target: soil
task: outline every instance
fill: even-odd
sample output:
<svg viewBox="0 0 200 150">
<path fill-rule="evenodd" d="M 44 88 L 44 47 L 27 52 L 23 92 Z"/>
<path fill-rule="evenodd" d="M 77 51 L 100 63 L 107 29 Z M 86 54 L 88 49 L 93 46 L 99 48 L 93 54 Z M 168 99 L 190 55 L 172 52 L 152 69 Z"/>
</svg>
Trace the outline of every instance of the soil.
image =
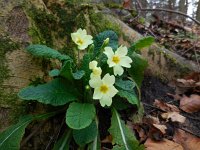
<svg viewBox="0 0 200 150">
<path fill-rule="evenodd" d="M 169 97 L 168 93 L 173 94 L 175 94 L 175 88 L 168 86 L 168 84 L 157 78 L 152 76 L 145 76 L 143 82 L 141 90 L 142 94 L 142 100 L 144 107 L 145 111 L 145 115 L 149 115 L 160 116 L 158 115 L 162 112 L 158 109 L 155 108 L 153 104 L 155 99 L 161 100 L 167 103 L 169 103 L 177 106 L 178 107 L 179 106 L 179 102 L 175 100 L 170 96 Z M 185 112 L 181 111 L 181 115 L 182 115 L 186 117 L 186 122 L 182 125 L 180 126 L 179 124 L 178 128 L 180 128 L 198 137 L 200 137 L 200 112 L 189 114 Z"/>
</svg>

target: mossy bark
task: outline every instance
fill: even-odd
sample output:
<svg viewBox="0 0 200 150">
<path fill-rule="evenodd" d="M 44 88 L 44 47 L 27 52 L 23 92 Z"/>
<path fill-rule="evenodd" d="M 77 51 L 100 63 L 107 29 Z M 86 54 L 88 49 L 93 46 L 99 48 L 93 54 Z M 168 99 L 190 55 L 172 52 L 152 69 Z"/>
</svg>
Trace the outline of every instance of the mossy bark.
<svg viewBox="0 0 200 150">
<path fill-rule="evenodd" d="M 102 14 L 103 5 L 96 5 L 85 2 L 90 2 L 90 0 L 83 0 L 83 2 L 71 0 L 34 0 L 30 1 L 22 0 L 10 0 L 6 1 L 0 1 L 0 7 L 3 8 L 0 14 L 0 93 L 0 131 L 4 129 L 17 120 L 19 116 L 30 110 L 28 109 L 30 105 L 18 99 L 17 96 L 18 91 L 32 82 L 38 82 L 45 81 L 49 79 L 47 76 L 49 70 L 57 66 L 56 62 L 46 61 L 32 57 L 23 50 L 28 44 L 44 44 L 58 50 L 71 56 L 76 56 L 76 47 L 71 40 L 71 33 L 78 28 L 86 28 L 88 32 L 94 36 L 95 34 L 105 30 L 114 30 L 119 35 L 121 44 L 128 45 L 136 40 L 141 38 L 142 36 L 125 25 L 125 24 L 114 17 L 107 14 Z M 143 55 L 149 58 L 153 55 L 148 55 Z"/>
</svg>

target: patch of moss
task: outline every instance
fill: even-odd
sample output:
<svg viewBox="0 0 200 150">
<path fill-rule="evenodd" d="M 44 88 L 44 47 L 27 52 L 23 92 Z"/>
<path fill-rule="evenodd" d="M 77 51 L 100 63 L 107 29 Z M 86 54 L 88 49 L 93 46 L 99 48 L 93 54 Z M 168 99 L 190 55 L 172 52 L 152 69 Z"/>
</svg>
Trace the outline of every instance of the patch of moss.
<svg viewBox="0 0 200 150">
<path fill-rule="evenodd" d="M 35 26 L 34 28 L 34 26 L 29 30 L 29 34 L 33 37 L 36 37 L 36 39 L 33 38 L 33 43 L 37 42 L 37 44 L 45 44 L 50 47 L 54 46 L 53 45 L 53 41 L 51 33 L 51 30 L 56 30 L 55 26 L 56 24 L 56 17 L 51 14 L 47 14 L 44 10 L 40 10 L 33 6 L 29 9 L 28 13 L 30 17 L 34 20 Z"/>
<path fill-rule="evenodd" d="M 90 19 L 91 24 L 96 28 L 92 30 L 93 34 L 96 34 L 102 32 L 106 30 L 112 30 L 114 31 L 119 35 L 117 36 L 121 35 L 121 30 L 119 26 L 119 25 L 116 24 L 111 22 L 111 21 L 105 18 L 102 13 L 99 12 L 95 13 L 94 11 L 90 11 L 89 13 Z"/>
<path fill-rule="evenodd" d="M 178 61 L 177 63 L 177 60 L 168 54 L 163 52 L 160 53 L 164 53 L 163 54 L 166 60 L 169 65 L 169 68 L 175 68 L 176 71 L 179 72 L 180 76 L 183 76 L 191 71 L 190 70 L 188 67 L 184 65 L 179 63 Z"/>
<path fill-rule="evenodd" d="M 6 89 L 2 86 L 4 81 L 5 80 L 9 78 L 9 70 L 7 65 L 6 64 L 6 58 L 5 56 L 7 52 L 15 50 L 19 48 L 19 44 L 18 44 L 14 42 L 9 38 L 8 37 L 0 36 L 0 107 L 2 107 L 6 109 L 12 109 L 10 110 L 9 111 L 9 115 L 7 119 L 6 119 L 8 122 L 9 123 L 15 122 L 17 118 L 15 117 L 20 115 L 19 114 L 24 110 L 19 108 L 22 107 L 18 105 L 19 101 L 17 101 L 17 95 L 11 88 L 10 91 L 6 90 L 4 90 Z M 0 124 L 0 128 L 2 128 L 5 126 L 1 125 Z M 8 107 L 13 106 L 13 105 L 15 106 L 10 108 Z"/>
</svg>

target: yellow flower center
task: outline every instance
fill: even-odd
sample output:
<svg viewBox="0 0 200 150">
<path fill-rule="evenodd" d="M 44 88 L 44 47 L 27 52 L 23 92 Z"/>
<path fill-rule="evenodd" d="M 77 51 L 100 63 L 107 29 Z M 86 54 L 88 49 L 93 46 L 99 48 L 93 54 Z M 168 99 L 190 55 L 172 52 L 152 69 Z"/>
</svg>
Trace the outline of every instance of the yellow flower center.
<svg viewBox="0 0 200 150">
<path fill-rule="evenodd" d="M 112 61 L 117 64 L 119 63 L 120 59 L 118 56 L 113 56 Z"/>
<path fill-rule="evenodd" d="M 105 94 L 106 93 L 108 92 L 108 86 L 106 85 L 101 85 L 100 90 L 101 92 Z"/>
<path fill-rule="evenodd" d="M 78 38 L 77 43 L 78 44 L 82 45 L 83 44 L 83 40 L 80 38 Z"/>
</svg>

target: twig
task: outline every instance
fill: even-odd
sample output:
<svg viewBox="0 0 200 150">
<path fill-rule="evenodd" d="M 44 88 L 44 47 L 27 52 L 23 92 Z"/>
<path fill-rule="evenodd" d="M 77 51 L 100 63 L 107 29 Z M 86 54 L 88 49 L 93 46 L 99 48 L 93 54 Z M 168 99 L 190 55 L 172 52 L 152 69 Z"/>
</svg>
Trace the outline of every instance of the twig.
<svg viewBox="0 0 200 150">
<path fill-rule="evenodd" d="M 190 19 L 196 23 L 196 24 L 200 25 L 200 22 L 192 17 L 182 12 L 178 11 L 170 10 L 171 9 L 157 8 L 153 9 L 149 8 L 143 8 L 141 4 L 138 0 L 135 1 L 137 2 L 139 7 L 141 11 L 163 11 L 167 12 L 174 13 L 181 15 Z"/>
</svg>

